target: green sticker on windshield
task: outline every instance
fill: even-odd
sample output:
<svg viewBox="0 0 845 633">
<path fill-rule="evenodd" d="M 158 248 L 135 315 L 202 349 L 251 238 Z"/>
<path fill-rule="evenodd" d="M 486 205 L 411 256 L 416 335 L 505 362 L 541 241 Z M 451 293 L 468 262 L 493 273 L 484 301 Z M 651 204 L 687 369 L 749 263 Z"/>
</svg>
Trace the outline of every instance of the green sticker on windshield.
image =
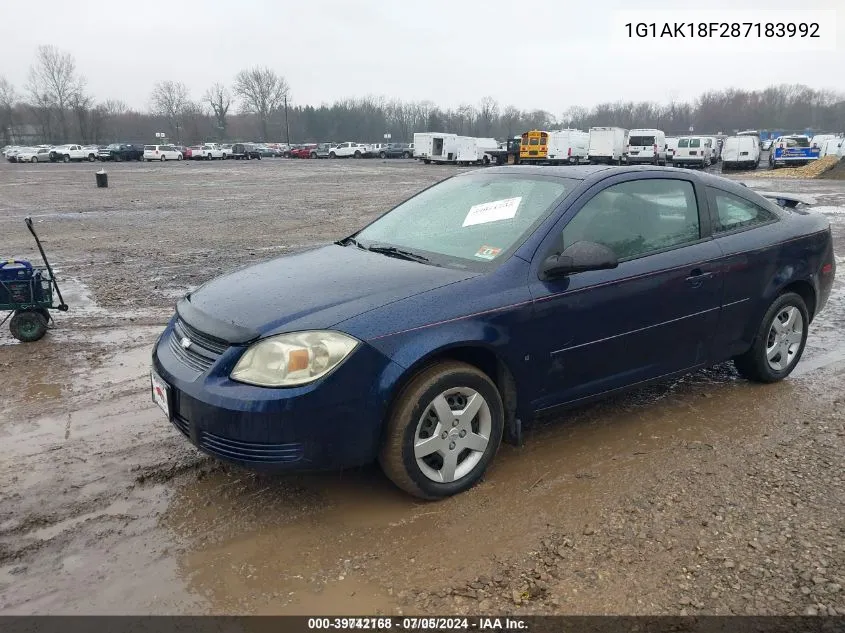
<svg viewBox="0 0 845 633">
<path fill-rule="evenodd" d="M 475 253 L 475 257 L 487 260 L 493 260 L 503 249 L 484 245 Z"/>
</svg>

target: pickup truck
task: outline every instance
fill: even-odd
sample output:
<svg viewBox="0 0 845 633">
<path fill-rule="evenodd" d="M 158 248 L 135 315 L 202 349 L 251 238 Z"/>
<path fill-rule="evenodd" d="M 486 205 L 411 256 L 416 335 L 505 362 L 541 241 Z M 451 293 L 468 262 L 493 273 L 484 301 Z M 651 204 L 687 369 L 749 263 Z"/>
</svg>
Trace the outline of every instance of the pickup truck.
<svg viewBox="0 0 845 633">
<path fill-rule="evenodd" d="M 769 163 L 771 168 L 775 169 L 781 166 L 791 165 L 805 165 L 810 162 L 816 160 L 820 157 L 820 147 L 812 147 L 809 136 L 803 135 L 788 135 L 779 137 L 775 140 L 771 148 L 769 156 Z"/>
<path fill-rule="evenodd" d="M 92 162 L 97 159 L 98 150 L 90 147 L 87 148 L 80 145 L 72 144 L 67 144 L 52 148 L 49 155 L 51 161 L 55 162 L 60 161 L 64 162 L 77 161 L 86 161 Z"/>
<path fill-rule="evenodd" d="M 380 147 L 378 151 L 378 156 L 383 159 L 386 158 L 411 158 L 413 155 L 413 149 L 408 144 L 400 143 L 388 143 Z"/>
<path fill-rule="evenodd" d="M 228 159 L 232 157 L 232 150 L 233 144 L 224 144 L 220 146 L 224 159 Z"/>
<path fill-rule="evenodd" d="M 329 150 L 329 159 L 350 157 L 355 158 L 363 158 L 367 152 L 367 148 L 365 145 L 354 142 L 344 142 L 336 145 Z"/>
<path fill-rule="evenodd" d="M 217 159 L 224 159 L 224 153 L 221 147 L 215 143 L 207 143 L 202 145 L 192 147 L 191 158 L 195 160 L 200 159 L 210 160 Z"/>
<path fill-rule="evenodd" d="M 132 160 L 137 160 L 139 161 L 143 159 L 143 145 L 127 143 L 113 143 L 99 150 L 97 158 L 101 161 L 106 161 L 111 160 L 117 162 Z"/>
</svg>

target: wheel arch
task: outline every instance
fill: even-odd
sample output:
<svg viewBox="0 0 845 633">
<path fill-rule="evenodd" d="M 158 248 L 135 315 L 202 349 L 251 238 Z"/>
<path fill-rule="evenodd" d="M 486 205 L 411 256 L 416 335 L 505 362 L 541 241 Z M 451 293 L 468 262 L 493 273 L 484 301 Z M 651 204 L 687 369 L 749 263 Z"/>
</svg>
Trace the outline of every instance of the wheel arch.
<svg viewBox="0 0 845 633">
<path fill-rule="evenodd" d="M 785 285 L 776 295 L 779 296 L 792 291 L 802 297 L 807 308 L 810 323 L 812 323 L 815 313 L 817 300 L 816 297 L 816 291 L 813 285 L 808 280 L 795 280 Z"/>
<path fill-rule="evenodd" d="M 505 430 L 509 429 L 516 418 L 524 414 L 520 409 L 522 403 L 517 398 L 518 388 L 514 375 L 507 363 L 494 349 L 480 342 L 468 342 L 452 343 L 430 351 L 421 357 L 405 370 L 393 386 L 385 412 L 388 417 L 393 410 L 396 403 L 406 388 L 419 374 L 437 363 L 448 361 L 458 361 L 472 366 L 483 372 L 496 386 L 502 399 L 505 417 Z"/>
</svg>

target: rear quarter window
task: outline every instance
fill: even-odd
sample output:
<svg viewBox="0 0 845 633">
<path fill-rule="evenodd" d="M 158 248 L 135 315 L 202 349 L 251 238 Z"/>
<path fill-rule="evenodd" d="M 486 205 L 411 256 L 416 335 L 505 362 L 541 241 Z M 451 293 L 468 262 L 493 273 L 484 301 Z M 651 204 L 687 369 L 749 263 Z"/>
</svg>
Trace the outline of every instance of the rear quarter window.
<svg viewBox="0 0 845 633">
<path fill-rule="evenodd" d="M 711 202 L 711 206 L 714 211 L 713 223 L 713 233 L 721 233 L 763 225 L 778 219 L 778 215 L 772 211 L 743 198 L 720 189 L 708 187 L 708 192 Z"/>
</svg>

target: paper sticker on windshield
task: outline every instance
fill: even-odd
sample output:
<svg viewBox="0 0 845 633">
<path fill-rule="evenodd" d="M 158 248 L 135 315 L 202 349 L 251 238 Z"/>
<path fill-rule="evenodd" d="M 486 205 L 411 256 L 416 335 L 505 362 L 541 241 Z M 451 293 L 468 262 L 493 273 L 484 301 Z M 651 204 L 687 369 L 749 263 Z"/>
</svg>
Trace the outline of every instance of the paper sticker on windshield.
<svg viewBox="0 0 845 633">
<path fill-rule="evenodd" d="M 521 197 L 510 198 L 476 205 L 471 207 L 463 223 L 462 227 L 514 218 L 519 205 L 521 201 Z"/>
<path fill-rule="evenodd" d="M 475 254 L 476 257 L 487 260 L 492 260 L 500 253 L 502 249 L 485 245 L 480 247 L 480 248 Z"/>
</svg>

